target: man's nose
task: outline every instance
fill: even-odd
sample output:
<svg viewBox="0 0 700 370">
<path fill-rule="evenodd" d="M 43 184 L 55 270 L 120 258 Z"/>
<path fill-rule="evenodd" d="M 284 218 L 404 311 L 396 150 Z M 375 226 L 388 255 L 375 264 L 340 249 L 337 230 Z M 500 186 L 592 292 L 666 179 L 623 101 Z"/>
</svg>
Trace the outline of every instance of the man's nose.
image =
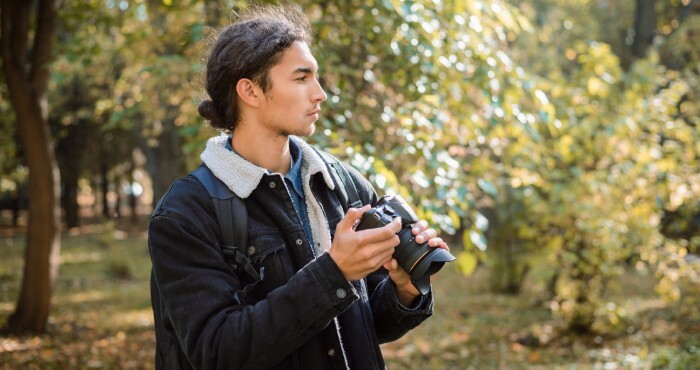
<svg viewBox="0 0 700 370">
<path fill-rule="evenodd" d="M 321 86 L 319 81 L 317 79 L 316 81 L 317 88 L 315 92 L 314 90 L 313 101 L 315 101 L 322 102 L 327 100 L 327 95 Z"/>
</svg>

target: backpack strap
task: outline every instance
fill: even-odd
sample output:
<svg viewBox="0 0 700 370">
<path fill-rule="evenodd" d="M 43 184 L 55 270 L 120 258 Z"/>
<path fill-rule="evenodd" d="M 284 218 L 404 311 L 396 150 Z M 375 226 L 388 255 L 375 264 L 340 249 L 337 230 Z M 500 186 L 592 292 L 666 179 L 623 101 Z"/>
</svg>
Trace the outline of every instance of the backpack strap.
<svg viewBox="0 0 700 370">
<path fill-rule="evenodd" d="M 356 187 L 344 165 L 334 156 L 328 153 L 319 150 L 312 146 L 312 147 L 323 160 L 327 167 L 335 185 L 335 191 L 341 201 L 341 203 L 345 212 L 350 208 L 361 208 L 363 204 L 360 198 Z"/>
<path fill-rule="evenodd" d="M 220 228 L 221 236 L 223 242 L 221 247 L 226 261 L 236 272 L 242 270 L 256 281 L 261 279 L 259 275 L 243 252 L 247 241 L 247 212 L 244 202 L 234 193 L 219 179 L 213 174 L 209 168 L 203 164 L 190 173 L 207 189 L 212 200 L 217 216 Z"/>
</svg>

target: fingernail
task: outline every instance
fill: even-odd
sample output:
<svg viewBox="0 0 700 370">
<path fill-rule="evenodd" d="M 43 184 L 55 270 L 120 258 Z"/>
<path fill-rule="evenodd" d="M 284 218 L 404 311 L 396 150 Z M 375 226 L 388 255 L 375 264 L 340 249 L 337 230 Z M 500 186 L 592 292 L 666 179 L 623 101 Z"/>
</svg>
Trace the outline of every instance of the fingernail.
<svg viewBox="0 0 700 370">
<path fill-rule="evenodd" d="M 424 239 L 423 236 L 417 236 L 416 238 L 416 242 L 420 244 L 421 242 L 422 244 L 424 240 L 422 239 Z"/>
</svg>

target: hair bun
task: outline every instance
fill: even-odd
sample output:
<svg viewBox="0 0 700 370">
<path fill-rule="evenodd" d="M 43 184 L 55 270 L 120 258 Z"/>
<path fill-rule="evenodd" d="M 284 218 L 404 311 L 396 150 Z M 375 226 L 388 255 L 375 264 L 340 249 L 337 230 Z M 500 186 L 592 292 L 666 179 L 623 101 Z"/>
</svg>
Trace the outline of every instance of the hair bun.
<svg viewBox="0 0 700 370">
<path fill-rule="evenodd" d="M 227 130 L 232 128 L 227 127 L 225 118 L 220 112 L 217 108 L 214 102 L 210 99 L 206 99 L 198 105 L 198 111 L 201 116 L 205 119 L 209 121 L 212 127 L 219 129 Z"/>
<path fill-rule="evenodd" d="M 208 99 L 202 101 L 198 106 L 198 111 L 201 116 L 207 120 L 214 121 L 218 120 L 218 116 L 216 108 L 212 100 Z"/>
</svg>

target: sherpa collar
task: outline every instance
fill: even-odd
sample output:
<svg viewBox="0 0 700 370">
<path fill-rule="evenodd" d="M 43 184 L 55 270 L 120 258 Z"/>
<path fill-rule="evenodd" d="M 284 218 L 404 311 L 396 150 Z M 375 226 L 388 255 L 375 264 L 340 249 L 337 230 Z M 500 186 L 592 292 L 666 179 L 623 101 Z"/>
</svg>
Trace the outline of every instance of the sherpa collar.
<svg viewBox="0 0 700 370">
<path fill-rule="evenodd" d="M 225 183 L 229 189 L 235 193 L 239 198 L 244 199 L 248 197 L 258 185 L 264 175 L 268 173 L 266 169 L 258 166 L 246 160 L 236 153 L 226 148 L 226 142 L 228 136 L 220 135 L 209 139 L 204 150 L 200 156 L 201 159 L 214 175 Z M 335 186 L 323 160 L 310 145 L 298 137 L 290 136 L 290 140 L 294 141 L 302 151 L 302 179 L 307 185 L 311 176 L 320 172 L 329 188 L 333 190 Z"/>
</svg>

